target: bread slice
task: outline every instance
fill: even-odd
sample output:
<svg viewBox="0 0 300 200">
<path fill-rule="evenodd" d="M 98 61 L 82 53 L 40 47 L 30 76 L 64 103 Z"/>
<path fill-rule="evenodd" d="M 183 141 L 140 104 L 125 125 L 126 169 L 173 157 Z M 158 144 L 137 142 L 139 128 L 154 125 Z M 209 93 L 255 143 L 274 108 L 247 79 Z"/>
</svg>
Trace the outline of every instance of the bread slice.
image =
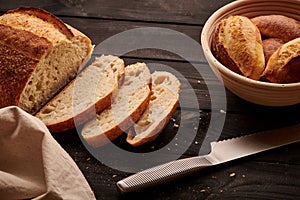
<svg viewBox="0 0 300 200">
<path fill-rule="evenodd" d="M 145 63 L 138 63 L 125 67 L 125 71 L 124 82 L 120 87 L 118 91 L 110 108 L 106 109 L 102 112 L 96 116 L 96 118 L 86 123 L 83 127 L 81 134 L 83 138 L 87 143 L 93 147 L 98 147 L 106 144 L 110 141 L 113 140 L 119 136 L 131 126 L 140 118 L 144 111 L 147 107 L 150 99 L 150 72 L 148 68 Z"/>
<path fill-rule="evenodd" d="M 151 142 L 157 138 L 159 134 L 167 124 L 175 111 L 179 101 L 180 83 L 178 79 L 172 74 L 168 72 L 160 71 L 155 71 L 151 76 L 152 82 L 151 95 L 151 99 L 149 105 L 147 109 L 139 120 L 130 130 L 127 137 L 126 141 L 133 146 L 138 146 L 143 144 L 147 142 Z"/>
<path fill-rule="evenodd" d="M 90 65 L 77 77 L 39 111 L 35 116 L 39 118 L 43 121 L 51 132 L 61 132 L 75 127 L 75 125 L 79 125 L 91 119 L 97 112 L 100 112 L 111 105 L 112 95 L 117 91 L 119 79 L 124 75 L 124 64 L 123 60 L 117 57 L 108 55 L 108 56 L 101 55 L 103 56 L 96 58 L 94 62 Z"/>
<path fill-rule="evenodd" d="M 20 8 L 6 13 L 0 17 L 0 91 L 2 95 L 0 97 L 0 108 L 11 105 L 15 105 L 32 114 L 37 111 L 62 88 L 76 76 L 78 72 L 85 63 L 90 58 L 93 47 L 89 38 L 77 30 L 64 24 L 61 20 L 48 12 L 37 8 Z"/>
</svg>

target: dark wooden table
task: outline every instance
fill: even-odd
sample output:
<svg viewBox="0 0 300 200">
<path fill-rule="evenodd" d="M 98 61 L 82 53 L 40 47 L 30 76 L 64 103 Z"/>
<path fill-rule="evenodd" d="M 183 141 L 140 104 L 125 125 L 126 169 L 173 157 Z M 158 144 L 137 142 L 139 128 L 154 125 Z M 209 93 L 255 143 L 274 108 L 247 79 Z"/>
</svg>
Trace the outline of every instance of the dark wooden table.
<svg viewBox="0 0 300 200">
<path fill-rule="evenodd" d="M 86 149 L 75 129 L 64 133 L 52 134 L 55 138 L 76 162 L 82 171 L 98 199 L 220 199 L 300 199 L 300 165 L 299 144 L 294 144 L 245 158 L 190 175 L 184 178 L 141 191 L 126 195 L 119 194 L 115 185 L 117 181 L 132 174 L 108 167 L 93 157 Z M 132 148 L 124 142 L 124 134 L 113 143 L 126 151 L 138 152 L 142 155 L 146 152 L 152 152 L 167 145 L 171 140 L 176 139 L 176 129 L 173 125 L 183 118 L 183 124 L 179 125 L 193 126 L 187 122 L 195 120 L 196 116 L 199 120 L 199 125 L 196 136 L 185 152 L 177 157 L 189 157 L 197 155 L 205 137 L 211 134 L 221 134 L 219 139 L 224 139 L 256 132 L 300 123 L 300 105 L 276 108 L 256 105 L 245 101 L 226 90 L 225 96 L 227 101 L 223 103 L 222 93 L 220 89 L 220 97 L 214 97 L 214 105 L 216 109 L 212 109 L 210 94 L 207 85 L 213 86 L 217 91 L 222 85 L 214 75 L 205 78 L 205 82 L 201 75 L 188 60 L 171 52 L 159 49 L 136 49 L 121 56 L 127 65 L 139 61 L 150 63 L 159 63 L 171 67 L 181 74 L 188 81 L 192 89 L 183 84 L 183 94 L 187 89 L 195 92 L 199 105 L 199 109 L 187 106 L 178 108 L 174 116 L 175 122 L 171 121 L 158 139 L 152 143 L 139 148 Z M 3 13 L 8 10 L 22 6 L 31 6 L 43 8 L 57 15 L 65 22 L 77 28 L 89 36 L 95 45 L 99 44 L 118 33 L 135 28 L 158 27 L 182 33 L 193 39 L 196 43 L 200 44 L 200 33 L 205 22 L 215 10 L 232 0 L 200 0 L 196 1 L 190 0 L 175 0 L 169 1 L 153 0 L 149 1 L 93 0 L 33 0 L 29 1 L 21 0 L 14 0 L 8 1 L 0 0 L 0 12 Z M 225 119 L 224 125 L 220 132 L 217 130 L 207 131 L 213 114 Z M 208 70 L 209 66 L 203 56 L 199 56 L 199 60 L 193 61 L 203 70 Z M 169 156 L 175 154 L 178 147 L 174 146 L 175 152 L 171 147 Z M 222 123 L 214 125 L 222 127 Z M 188 97 L 184 101 L 189 101 Z"/>
</svg>

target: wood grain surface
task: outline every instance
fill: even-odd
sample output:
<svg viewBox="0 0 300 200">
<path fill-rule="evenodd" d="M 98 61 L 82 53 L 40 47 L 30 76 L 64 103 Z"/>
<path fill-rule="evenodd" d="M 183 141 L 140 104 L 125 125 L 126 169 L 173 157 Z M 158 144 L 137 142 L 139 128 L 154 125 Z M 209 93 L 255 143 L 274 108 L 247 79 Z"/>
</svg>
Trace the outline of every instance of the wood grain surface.
<svg viewBox="0 0 300 200">
<path fill-rule="evenodd" d="M 299 144 L 295 144 L 248 157 L 205 170 L 172 182 L 130 194 L 122 195 L 116 189 L 116 182 L 131 174 L 107 167 L 92 156 L 82 143 L 76 130 L 71 130 L 66 132 L 53 134 L 55 138 L 74 160 L 82 171 L 98 199 L 186 199 L 300 199 L 300 165 Z M 143 153 L 152 152 L 163 147 L 176 137 L 177 129 L 173 125 L 183 119 L 185 124 L 199 116 L 199 127 L 197 127 L 197 134 L 190 146 L 180 157 L 186 157 L 197 156 L 202 143 L 207 133 L 212 114 L 225 118 L 225 123 L 219 139 L 225 139 L 261 131 L 300 123 L 300 105 L 284 107 L 267 107 L 257 105 L 244 101 L 225 89 L 226 101 L 224 108 L 222 89 L 222 84 L 212 73 L 203 55 L 198 55 L 196 60 L 191 62 L 174 53 L 158 49 L 138 49 L 121 56 L 127 64 L 138 62 L 144 62 L 159 66 L 168 66 L 181 74 L 182 89 L 183 93 L 195 92 L 199 106 L 196 110 L 193 106 L 178 107 L 173 117 L 175 122 L 171 120 L 157 140 L 142 147 L 134 148 L 125 143 L 125 133 L 113 143 L 128 151 Z M 153 27 L 165 28 L 182 33 L 191 38 L 200 45 L 200 33 L 205 22 L 214 11 L 233 0 L 196 0 L 180 0 L 164 1 L 158 0 L 144 1 L 132 0 L 128 1 L 114 0 L 34 0 L 30 1 L 20 0 L 14 0 L 8 1 L 0 0 L 0 12 L 3 13 L 10 9 L 16 8 L 20 6 L 32 6 L 45 9 L 60 17 L 63 21 L 77 28 L 90 37 L 95 45 L 97 45 L 115 35 L 134 28 Z M 211 110 L 211 97 L 207 86 L 214 88 L 215 110 Z M 181 95 L 182 100 L 188 102 L 193 101 L 189 95 Z M 193 64 L 197 65 L 203 74 L 211 74 L 204 79 L 199 71 L 195 69 Z M 170 149 L 170 155 L 177 152 Z"/>
</svg>

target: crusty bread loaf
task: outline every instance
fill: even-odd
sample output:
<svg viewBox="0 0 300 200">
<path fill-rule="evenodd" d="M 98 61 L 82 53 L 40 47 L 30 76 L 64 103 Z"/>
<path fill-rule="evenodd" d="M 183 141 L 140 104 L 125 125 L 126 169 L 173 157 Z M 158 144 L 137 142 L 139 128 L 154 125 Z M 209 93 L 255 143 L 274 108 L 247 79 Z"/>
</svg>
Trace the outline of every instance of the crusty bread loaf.
<svg viewBox="0 0 300 200">
<path fill-rule="evenodd" d="M 75 127 L 75 125 L 79 125 L 89 120 L 98 112 L 100 112 L 111 105 L 112 95 L 117 91 L 119 79 L 124 75 L 124 64 L 123 60 L 117 57 L 108 55 L 108 56 L 101 55 L 103 56 L 96 58 L 94 62 L 90 65 L 78 76 L 36 114 L 36 117 L 40 118 L 52 132 L 61 132 Z"/>
<path fill-rule="evenodd" d="M 278 49 L 273 53 L 268 62 L 265 70 L 262 77 L 267 80 L 271 82 L 280 83 L 285 83 L 300 82 L 300 47 L 300 37 L 283 44 L 279 49 Z"/>
<path fill-rule="evenodd" d="M 212 52 L 217 59 L 224 65 L 233 71 L 255 80 L 259 79 L 264 69 L 265 65 L 261 36 L 259 31 L 257 27 L 253 24 L 249 18 L 242 16 L 230 16 L 220 21 L 219 25 L 216 28 L 214 35 L 212 39 Z"/>
<path fill-rule="evenodd" d="M 125 71 L 124 82 L 120 87 L 110 108 L 106 109 L 102 112 L 97 115 L 96 118 L 86 123 L 83 127 L 81 134 L 85 141 L 90 145 L 94 147 L 99 147 L 118 137 L 138 120 L 148 106 L 150 98 L 150 72 L 148 68 L 145 63 L 138 63 L 125 67 Z"/>
<path fill-rule="evenodd" d="M 286 16 L 280 15 L 261 15 L 263 16 L 258 16 L 251 19 L 251 20 L 258 28 L 262 36 L 268 38 L 278 38 L 284 41 L 285 42 L 287 42 L 296 38 L 300 37 L 300 22 L 292 18 Z"/>
<path fill-rule="evenodd" d="M 0 102 L 0 107 L 12 105 L 16 105 L 28 112 L 32 114 L 37 111 L 64 86 L 72 79 L 74 78 L 81 67 L 90 57 L 92 50 L 92 45 L 89 38 L 73 28 L 67 26 L 59 19 L 53 15 L 43 10 L 35 8 L 19 8 L 19 9 L 7 12 L 0 17 L 0 89 L 1 93 Z"/>
<path fill-rule="evenodd" d="M 151 142 L 157 138 L 159 134 L 168 123 L 174 112 L 175 111 L 179 101 L 180 83 L 178 79 L 172 74 L 168 72 L 156 71 L 151 76 L 152 83 L 151 88 L 151 99 L 149 104 L 146 110 L 142 116 L 139 120 L 130 130 L 127 137 L 126 141 L 133 146 L 139 146 L 147 142 Z"/>
</svg>

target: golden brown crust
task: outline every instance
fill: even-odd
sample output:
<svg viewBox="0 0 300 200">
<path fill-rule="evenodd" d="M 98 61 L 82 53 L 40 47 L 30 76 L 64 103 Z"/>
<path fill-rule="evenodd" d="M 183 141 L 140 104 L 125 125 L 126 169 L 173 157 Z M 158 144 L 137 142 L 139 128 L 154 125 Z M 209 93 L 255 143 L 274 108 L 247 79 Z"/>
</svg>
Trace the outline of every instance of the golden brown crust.
<svg viewBox="0 0 300 200">
<path fill-rule="evenodd" d="M 255 80 L 259 79 L 264 69 L 265 63 L 263 52 L 262 42 L 260 33 L 256 26 L 252 23 L 250 19 L 246 17 L 236 15 L 238 16 L 231 16 L 220 21 L 220 22 L 215 32 L 212 43 L 212 51 L 215 57 L 223 64 L 228 68 L 237 73 L 244 75 L 244 76 Z"/>
<path fill-rule="evenodd" d="M 81 125 L 89 120 L 94 118 L 95 116 L 96 118 L 96 112 L 98 113 L 102 111 L 110 105 L 112 100 L 112 93 L 110 93 L 94 105 L 91 106 L 73 118 L 72 117 L 67 119 L 67 120 L 59 122 L 59 123 L 47 125 L 47 128 L 52 132 L 61 132 L 66 131 L 72 129 L 76 126 Z M 44 108 L 48 107 L 47 106 L 46 104 Z M 42 109 L 41 112 L 43 112 Z"/>
<path fill-rule="evenodd" d="M 148 137 L 146 137 L 137 141 L 135 141 L 133 140 L 135 136 L 135 132 L 133 127 L 129 129 L 128 134 L 126 140 L 130 145 L 135 146 L 139 146 L 147 142 L 151 142 L 155 140 L 159 135 L 158 133 L 162 131 L 164 127 L 168 124 L 179 103 L 179 101 L 176 101 L 176 102 L 173 106 L 171 110 L 168 114 L 164 120 L 160 121 L 160 122 L 156 128 L 150 133 Z"/>
<path fill-rule="evenodd" d="M 282 15 L 265 15 L 263 16 L 259 16 L 251 19 L 252 22 L 257 26 L 261 33 L 263 37 L 270 38 L 278 38 L 284 41 L 285 42 L 287 42 L 294 39 L 298 37 L 300 37 L 300 22 L 292 18 L 287 17 Z"/>
<path fill-rule="evenodd" d="M 30 32 L 15 29 L 9 26 L 3 25 L 0 24 L 0 89 L 1 93 L 0 100 L 0 107 L 4 107 L 10 105 L 18 105 L 20 96 L 30 76 L 36 67 L 39 60 L 44 54 L 47 51 L 53 46 L 49 41 L 44 38 L 39 37 Z"/>
<path fill-rule="evenodd" d="M 120 136 L 123 132 L 133 125 L 142 115 L 143 113 L 146 109 L 149 103 L 151 95 L 150 91 L 150 87 L 149 89 L 147 98 L 143 101 L 133 113 L 117 126 L 112 127 L 111 129 L 102 134 L 94 135 L 96 136 L 92 137 L 85 138 L 86 142 L 94 148 L 102 146 L 115 139 Z"/>
<path fill-rule="evenodd" d="M 43 113 L 47 113 L 47 110 L 53 106 L 53 102 L 57 102 L 60 104 L 67 104 L 64 102 L 58 102 L 61 100 L 62 98 L 67 99 L 73 99 L 72 94 L 74 93 L 69 94 L 70 88 L 73 92 L 74 86 L 78 79 L 74 79 L 58 94 L 45 105 L 36 115 L 36 117 L 40 118 L 46 125 L 51 132 L 62 132 L 67 130 L 72 129 L 96 117 L 96 113 L 100 113 L 111 105 L 113 99 L 113 95 L 118 92 L 118 84 L 120 80 L 124 75 L 124 69 L 125 69 L 123 60 L 118 58 L 118 59 L 109 64 L 112 68 L 117 68 L 117 72 L 113 72 L 116 73 L 113 78 L 115 81 L 112 87 L 110 92 L 109 92 L 104 95 L 91 105 L 87 106 L 76 114 L 72 112 L 75 110 L 69 110 L 63 114 L 64 118 L 56 118 L 56 115 L 52 116 L 52 122 L 44 121 Z M 88 73 L 92 72 L 94 75 L 96 70 L 88 72 L 83 71 L 81 74 Z M 110 64 L 115 63 L 117 62 L 118 67 L 112 66 Z M 90 66 L 85 69 L 87 70 L 92 67 Z M 59 109 L 57 106 L 55 110 Z"/>
<path fill-rule="evenodd" d="M 13 27 L 6 25 L 4 25 L 0 24 L 0 43 L 10 47 L 11 48 L 17 51 L 18 51 L 27 56 L 34 59 L 40 59 L 51 47 L 52 49 L 52 43 L 50 42 L 46 39 L 42 37 L 40 37 L 28 31 L 13 28 Z"/>
<path fill-rule="evenodd" d="M 300 37 L 284 44 L 278 49 L 273 53 L 268 62 L 265 70 L 262 76 L 262 78 L 275 83 L 287 83 L 300 82 L 300 47 Z"/>
<path fill-rule="evenodd" d="M 218 60 L 229 69 L 238 74 L 242 75 L 242 73 L 238 67 L 235 63 L 230 57 L 224 46 L 220 42 L 219 34 L 220 24 L 219 24 L 214 32 L 214 34 L 212 38 L 212 52 L 216 58 Z"/>
<path fill-rule="evenodd" d="M 2 94 L 0 98 L 0 108 L 11 105 L 23 106 L 22 105 L 23 100 L 19 100 L 21 99 L 28 82 L 30 85 L 30 79 L 38 64 L 47 53 L 50 52 L 53 47 L 56 43 L 52 39 L 60 38 L 64 41 L 68 41 L 67 38 L 71 39 L 70 42 L 86 42 L 87 46 L 87 55 L 82 63 L 85 63 L 90 57 L 93 47 L 89 38 L 75 29 L 70 27 L 70 30 L 61 20 L 50 13 L 41 9 L 27 7 L 23 7 L 15 10 L 8 11 L 6 17 L 8 16 L 18 21 L 18 18 L 13 18 L 22 14 L 22 18 L 17 25 L 9 20 L 3 20 L 0 24 L 0 77 L 0 90 Z M 39 29 L 35 30 L 27 29 L 22 29 L 23 20 L 25 24 L 28 18 L 33 18 L 37 19 L 37 22 L 42 20 L 53 25 L 50 30 L 55 30 L 57 34 L 53 34 L 53 38 L 39 35 Z M 27 99 L 30 101 L 30 96 L 28 95 Z M 6 19 L 4 14 L 2 19 Z"/>
<path fill-rule="evenodd" d="M 74 35 L 72 31 L 66 26 L 62 20 L 45 10 L 39 8 L 29 7 L 21 7 L 14 10 L 10 10 L 6 12 L 9 13 L 17 13 L 15 12 L 22 13 L 26 13 L 26 14 L 35 16 L 43 20 L 53 24 L 60 32 L 66 35 L 68 39 L 70 39 L 75 36 Z"/>
</svg>

